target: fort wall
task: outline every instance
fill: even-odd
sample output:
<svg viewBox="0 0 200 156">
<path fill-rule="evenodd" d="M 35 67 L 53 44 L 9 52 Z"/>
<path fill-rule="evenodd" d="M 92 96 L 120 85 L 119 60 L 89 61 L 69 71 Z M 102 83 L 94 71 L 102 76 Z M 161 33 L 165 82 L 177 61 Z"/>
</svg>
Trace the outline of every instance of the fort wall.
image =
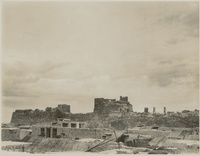
<svg viewBox="0 0 200 156">
<path fill-rule="evenodd" d="M 120 113 L 121 112 L 133 112 L 133 110 L 132 106 L 128 101 L 128 97 L 124 97 L 120 96 L 120 100 L 118 102 L 116 99 L 112 99 L 96 98 L 94 100 L 94 105 L 95 105 L 94 109 L 94 113 L 101 113 L 108 114 L 112 112 L 116 112 L 116 111 Z"/>
<path fill-rule="evenodd" d="M 129 133 L 136 134 L 146 135 L 150 135 L 155 138 L 156 137 L 162 137 L 167 136 L 172 132 L 170 131 L 166 131 L 152 130 L 129 130 Z"/>
</svg>

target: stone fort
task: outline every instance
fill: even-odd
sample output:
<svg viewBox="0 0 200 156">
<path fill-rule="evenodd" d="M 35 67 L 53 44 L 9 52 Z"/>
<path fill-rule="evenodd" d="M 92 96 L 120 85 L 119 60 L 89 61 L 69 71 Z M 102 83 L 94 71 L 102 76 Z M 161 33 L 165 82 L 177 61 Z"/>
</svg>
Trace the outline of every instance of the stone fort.
<svg viewBox="0 0 200 156">
<path fill-rule="evenodd" d="M 30 109 L 24 110 L 15 110 L 12 115 L 11 122 L 19 125 L 24 124 L 31 124 L 40 123 L 51 122 L 60 117 L 68 118 L 75 121 L 86 121 L 91 119 L 96 115 L 100 116 L 103 115 L 116 114 L 120 115 L 121 114 L 130 113 L 128 112 L 133 112 L 132 105 L 128 102 L 128 97 L 122 97 L 121 95 L 119 100 L 113 99 L 95 98 L 94 101 L 94 111 L 90 113 L 82 114 L 84 113 L 71 113 L 70 106 L 71 105 L 64 104 L 60 104 L 55 108 L 47 107 L 44 112 L 44 110 L 35 109 L 35 110 Z"/>
<path fill-rule="evenodd" d="M 119 100 L 113 99 L 96 98 L 94 100 L 94 113 L 103 113 L 120 112 L 133 112 L 132 105 L 129 103 L 128 98 L 127 96 L 123 97 L 121 95 Z"/>
</svg>

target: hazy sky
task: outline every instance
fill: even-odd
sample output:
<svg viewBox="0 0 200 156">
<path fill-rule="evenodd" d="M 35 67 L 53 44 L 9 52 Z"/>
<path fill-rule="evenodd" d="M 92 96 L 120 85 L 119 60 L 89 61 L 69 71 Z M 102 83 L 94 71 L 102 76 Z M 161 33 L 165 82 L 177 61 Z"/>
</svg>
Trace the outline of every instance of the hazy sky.
<svg viewBox="0 0 200 156">
<path fill-rule="evenodd" d="M 198 109 L 199 79 L 199 60 L 198 47 L 199 37 L 199 10 L 197 2 L 80 2 L 2 2 L 2 9 L 2 105 L 3 115 L 2 122 L 10 122 L 12 112 L 16 109 L 44 109 L 49 106 L 55 107 L 59 104 L 67 104 L 71 105 L 71 113 L 86 112 L 92 112 L 94 107 L 94 98 L 99 97 L 119 99 L 119 95 L 128 96 L 134 111 L 143 111 L 144 107 L 148 107 L 151 112 L 154 106 L 157 112 L 162 111 L 164 106 L 170 111 L 178 111 L 186 109 L 193 110 Z"/>
</svg>

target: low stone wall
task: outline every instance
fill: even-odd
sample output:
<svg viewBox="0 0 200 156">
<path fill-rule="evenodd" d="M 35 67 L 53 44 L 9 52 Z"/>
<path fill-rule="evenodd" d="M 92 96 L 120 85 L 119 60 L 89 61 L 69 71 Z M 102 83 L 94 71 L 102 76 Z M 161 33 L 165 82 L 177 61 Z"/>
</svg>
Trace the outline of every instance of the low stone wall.
<svg viewBox="0 0 200 156">
<path fill-rule="evenodd" d="M 20 152 L 30 152 L 29 148 L 30 150 L 29 146 L 31 145 L 27 144 L 20 144 L 18 145 L 12 145 L 2 146 L 1 149 L 5 151 L 9 151 Z"/>
<path fill-rule="evenodd" d="M 152 130 L 129 130 L 129 133 L 136 134 L 146 135 L 150 135 L 155 138 L 160 137 L 167 136 L 172 132 L 170 131 L 166 131 Z"/>
<path fill-rule="evenodd" d="M 2 141 L 20 141 L 20 129 L 16 128 L 2 128 L 1 131 L 1 137 Z"/>
<path fill-rule="evenodd" d="M 183 139 L 186 140 L 199 140 L 199 135 L 185 135 L 187 136 Z"/>
</svg>

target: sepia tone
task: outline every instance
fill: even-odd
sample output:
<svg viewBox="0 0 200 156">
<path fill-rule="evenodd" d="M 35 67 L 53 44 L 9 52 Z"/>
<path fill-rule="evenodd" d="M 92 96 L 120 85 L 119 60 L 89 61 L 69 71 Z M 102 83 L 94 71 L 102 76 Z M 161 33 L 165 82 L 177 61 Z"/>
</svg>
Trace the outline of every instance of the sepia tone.
<svg viewBox="0 0 200 156">
<path fill-rule="evenodd" d="M 1 2 L 2 10 L 2 43 L 2 84 L 1 107 L 2 114 L 1 133 L 2 153 L 48 154 L 70 153 L 131 154 L 184 154 L 188 153 L 199 154 L 199 2 L 133 2 L 109 1 L 99 2 L 39 1 L 35 2 L 21 1 Z"/>
</svg>

